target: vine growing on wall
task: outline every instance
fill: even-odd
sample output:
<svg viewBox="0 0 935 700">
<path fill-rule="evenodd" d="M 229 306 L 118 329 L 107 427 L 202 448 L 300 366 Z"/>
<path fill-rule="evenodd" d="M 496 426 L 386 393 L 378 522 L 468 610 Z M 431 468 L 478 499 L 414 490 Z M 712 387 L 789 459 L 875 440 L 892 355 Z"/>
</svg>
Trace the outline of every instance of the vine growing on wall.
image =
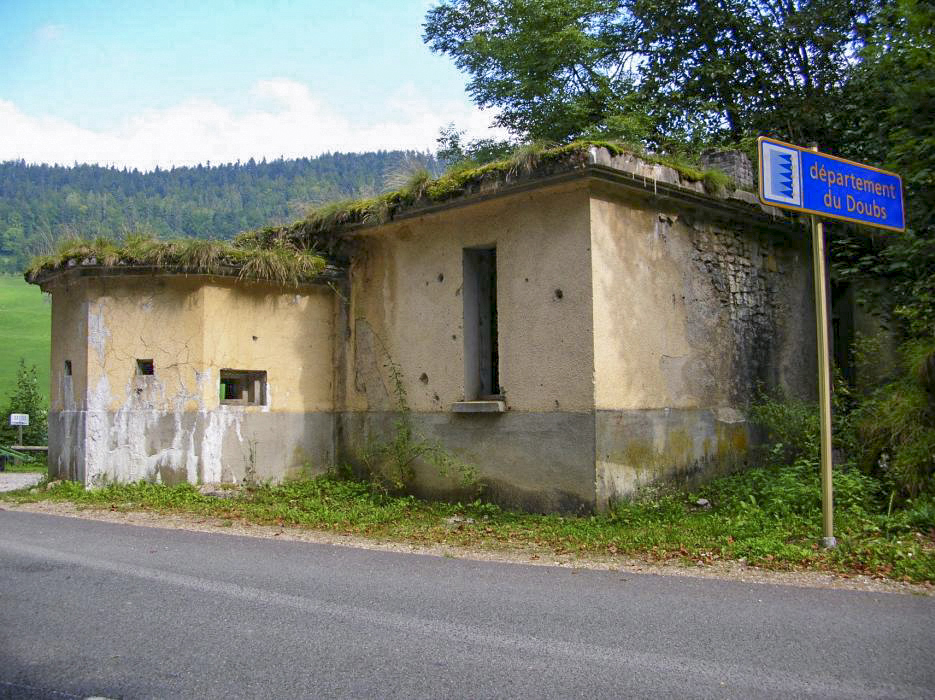
<svg viewBox="0 0 935 700">
<path fill-rule="evenodd" d="M 415 476 L 415 466 L 421 461 L 436 468 L 441 477 L 455 476 L 464 488 L 478 487 L 479 481 L 476 468 L 457 458 L 437 441 L 428 438 L 415 429 L 409 404 L 402 369 L 392 358 L 382 340 L 378 338 L 384 358 L 397 415 L 394 421 L 392 433 L 388 440 L 371 442 L 363 454 L 363 462 L 373 481 L 388 490 L 400 491 L 412 484 Z"/>
</svg>

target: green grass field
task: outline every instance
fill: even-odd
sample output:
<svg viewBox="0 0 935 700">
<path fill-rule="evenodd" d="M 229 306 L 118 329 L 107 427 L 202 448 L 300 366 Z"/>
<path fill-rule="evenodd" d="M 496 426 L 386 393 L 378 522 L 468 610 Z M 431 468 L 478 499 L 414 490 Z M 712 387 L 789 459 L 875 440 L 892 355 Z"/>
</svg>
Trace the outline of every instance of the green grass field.
<svg viewBox="0 0 935 700">
<path fill-rule="evenodd" d="M 44 395 L 48 398 L 49 388 L 51 304 L 37 286 L 26 283 L 22 276 L 0 275 L 0 405 L 5 404 L 7 397 L 14 385 L 20 357 L 24 358 L 28 365 L 37 365 L 40 387 Z"/>
</svg>

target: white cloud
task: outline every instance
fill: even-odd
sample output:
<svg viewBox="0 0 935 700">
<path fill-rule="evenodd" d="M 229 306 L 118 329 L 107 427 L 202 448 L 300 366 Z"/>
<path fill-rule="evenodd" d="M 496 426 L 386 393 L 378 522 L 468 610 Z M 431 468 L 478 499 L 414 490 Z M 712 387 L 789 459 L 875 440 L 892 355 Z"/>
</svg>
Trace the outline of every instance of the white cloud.
<svg viewBox="0 0 935 700">
<path fill-rule="evenodd" d="M 23 159 L 29 162 L 63 163 L 95 163 L 146 169 L 210 162 L 215 163 L 249 159 L 314 156 L 327 151 L 366 151 L 382 149 L 434 149 L 439 128 L 451 122 L 466 130 L 469 138 L 504 135 L 487 128 L 492 116 L 464 103 L 434 104 L 412 85 L 404 85 L 383 105 L 370 106 L 359 118 L 351 120 L 311 93 L 306 84 L 284 79 L 260 81 L 250 89 L 250 108 L 239 114 L 209 100 L 191 99 L 166 109 L 147 111 L 130 117 L 113 131 L 95 131 L 55 117 L 26 115 L 11 102 L 0 100 L 0 160 Z"/>
</svg>

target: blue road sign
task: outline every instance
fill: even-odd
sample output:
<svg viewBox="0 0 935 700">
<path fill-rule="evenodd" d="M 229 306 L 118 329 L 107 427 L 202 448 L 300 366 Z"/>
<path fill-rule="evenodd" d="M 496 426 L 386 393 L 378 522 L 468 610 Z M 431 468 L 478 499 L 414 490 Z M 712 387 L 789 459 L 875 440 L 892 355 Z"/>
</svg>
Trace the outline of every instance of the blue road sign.
<svg viewBox="0 0 935 700">
<path fill-rule="evenodd" d="M 759 197 L 763 203 L 779 207 L 896 231 L 904 231 L 906 226 L 901 178 L 896 174 L 765 137 L 759 137 L 758 142 L 759 164 Z"/>
</svg>

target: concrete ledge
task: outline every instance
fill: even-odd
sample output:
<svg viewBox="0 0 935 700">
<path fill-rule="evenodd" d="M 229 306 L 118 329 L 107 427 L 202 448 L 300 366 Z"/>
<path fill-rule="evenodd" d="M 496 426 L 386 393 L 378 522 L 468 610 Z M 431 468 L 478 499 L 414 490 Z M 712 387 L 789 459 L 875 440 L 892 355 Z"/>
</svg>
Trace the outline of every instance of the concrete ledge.
<svg viewBox="0 0 935 700">
<path fill-rule="evenodd" d="M 501 413 L 506 411 L 505 401 L 497 400 L 481 400 L 477 401 L 470 401 L 454 402 L 451 406 L 451 411 L 455 413 Z"/>
</svg>

